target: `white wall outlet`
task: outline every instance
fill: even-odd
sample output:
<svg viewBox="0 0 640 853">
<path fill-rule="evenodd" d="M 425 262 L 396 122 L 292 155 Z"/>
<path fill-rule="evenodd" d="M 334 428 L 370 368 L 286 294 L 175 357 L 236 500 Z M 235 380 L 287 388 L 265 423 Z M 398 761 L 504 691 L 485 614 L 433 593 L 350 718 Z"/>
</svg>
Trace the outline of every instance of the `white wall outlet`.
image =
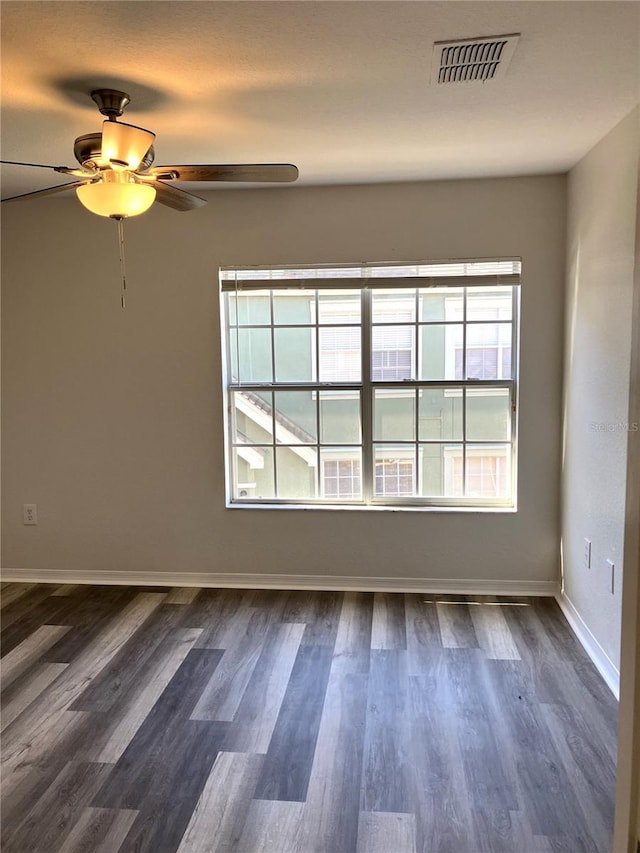
<svg viewBox="0 0 640 853">
<path fill-rule="evenodd" d="M 37 514 L 37 504 L 23 504 L 23 525 L 38 525 Z"/>
<path fill-rule="evenodd" d="M 584 564 L 585 568 L 590 569 L 591 567 L 592 545 L 591 540 L 584 538 Z"/>
<path fill-rule="evenodd" d="M 606 562 L 608 571 L 608 576 L 609 590 L 612 595 L 615 591 L 615 565 L 613 561 L 608 558 Z"/>
</svg>

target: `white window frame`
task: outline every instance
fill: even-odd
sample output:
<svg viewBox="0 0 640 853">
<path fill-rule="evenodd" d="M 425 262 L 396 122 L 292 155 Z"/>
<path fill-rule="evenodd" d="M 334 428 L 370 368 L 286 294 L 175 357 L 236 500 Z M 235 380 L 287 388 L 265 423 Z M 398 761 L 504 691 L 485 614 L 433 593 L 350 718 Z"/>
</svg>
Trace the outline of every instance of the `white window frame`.
<svg viewBox="0 0 640 853">
<path fill-rule="evenodd" d="M 450 509 L 480 509 L 515 510 L 517 506 L 517 451 L 518 355 L 520 259 L 503 259 L 480 261 L 444 261 L 415 264 L 353 265 L 335 267 L 221 268 L 221 315 L 225 401 L 225 425 L 227 507 L 300 507 Z M 509 391 L 511 415 L 509 440 L 480 442 L 467 439 L 466 434 L 454 442 L 438 442 L 443 448 L 443 464 L 451 466 L 452 454 L 444 451 L 444 445 L 457 444 L 453 454 L 465 454 L 466 445 L 507 445 L 507 469 L 510 480 L 510 495 L 506 500 L 477 498 L 466 495 L 459 497 L 375 496 L 375 447 L 397 443 L 375 439 L 373 432 L 373 395 L 376 388 L 399 388 L 405 389 L 443 388 L 446 396 L 464 396 L 467 388 L 486 388 L 487 394 Z M 320 396 L 317 392 L 350 391 L 360 395 L 362 442 L 353 448 L 361 453 L 362 500 L 339 501 L 324 498 L 322 459 L 331 459 L 331 445 L 321 444 L 318 436 L 314 446 L 296 445 L 289 448 L 299 454 L 316 453 L 316 498 L 296 500 L 284 497 L 256 500 L 251 494 L 239 495 L 250 484 L 234 482 L 233 448 L 245 457 L 252 449 L 232 440 L 233 429 L 231 400 L 234 391 L 266 390 L 309 390 L 317 404 Z M 332 323 L 319 323 L 317 304 L 311 312 L 316 344 L 312 356 L 313 382 L 244 382 L 231 380 L 231 336 L 240 324 L 232 326 L 227 315 L 228 301 L 242 291 L 281 291 L 289 288 L 310 290 L 309 296 L 316 299 L 322 290 L 359 290 L 361 294 L 362 374 L 360 382 L 319 382 L 319 329 Z M 454 379 L 450 364 L 445 366 L 452 378 L 440 380 L 417 380 L 421 356 L 421 327 L 460 320 L 422 320 L 418 313 L 419 297 L 423 287 L 454 287 L 456 297 L 463 296 L 463 346 L 466 346 L 466 332 L 471 322 L 505 322 L 501 317 L 469 321 L 466 316 L 467 296 L 476 287 L 512 286 L 511 319 L 512 377 L 483 380 Z M 378 288 L 394 287 L 417 290 L 412 355 L 415 367 L 412 380 L 376 381 L 371 378 L 372 332 L 372 293 Z M 406 442 L 406 453 L 415 453 L 414 480 L 421 476 L 420 455 L 425 442 L 418 440 L 418 407 L 416 403 L 416 433 L 412 442 Z M 276 436 L 284 429 L 274 421 L 272 438 L 275 489 L 277 494 L 276 446 L 282 446 Z M 273 341 L 274 329 L 273 300 L 271 296 L 271 324 L 257 324 L 261 328 L 270 329 Z M 334 446 L 341 459 L 349 442 Z M 336 326 L 356 325 L 337 322 Z M 447 347 L 446 358 L 451 358 Z"/>
</svg>

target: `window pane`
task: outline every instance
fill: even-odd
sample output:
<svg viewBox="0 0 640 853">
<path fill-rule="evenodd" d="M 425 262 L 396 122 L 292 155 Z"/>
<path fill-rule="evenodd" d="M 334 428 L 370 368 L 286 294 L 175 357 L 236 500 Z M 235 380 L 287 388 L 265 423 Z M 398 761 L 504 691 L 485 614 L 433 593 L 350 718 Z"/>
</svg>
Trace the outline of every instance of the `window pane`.
<svg viewBox="0 0 640 853">
<path fill-rule="evenodd" d="M 465 496 L 487 499 L 508 499 L 510 495 L 510 450 L 508 445 L 490 447 L 467 445 L 466 452 L 466 483 Z"/>
<path fill-rule="evenodd" d="M 461 350 L 463 339 L 463 327 L 460 323 L 449 325 L 429 325 L 420 327 L 420 374 L 419 379 L 428 380 L 447 380 L 463 377 L 457 373 L 456 353 Z"/>
<path fill-rule="evenodd" d="M 274 483 L 273 448 L 242 446 L 233 448 L 233 464 L 235 475 L 234 480 L 235 484 L 234 493 L 235 498 L 259 499 L 275 497 Z"/>
<path fill-rule="evenodd" d="M 376 497 L 397 497 L 404 496 L 409 497 L 415 495 L 415 446 L 384 447 L 379 445 L 375 447 L 375 474 L 374 493 Z"/>
<path fill-rule="evenodd" d="M 337 326 L 339 327 L 320 327 L 319 332 L 320 337 L 319 342 L 320 357 L 319 382 L 359 382 L 361 377 L 361 327 Z"/>
<path fill-rule="evenodd" d="M 315 443 L 317 439 L 316 414 L 316 404 L 312 391 L 279 391 L 275 393 L 276 405 L 276 438 L 278 443 L 293 444 L 302 444 Z"/>
<path fill-rule="evenodd" d="M 512 320 L 512 286 L 503 286 L 501 287 L 479 288 L 469 288 L 467 292 L 467 320 Z"/>
<path fill-rule="evenodd" d="M 271 330 L 266 328 L 261 329 L 239 328 L 231 331 L 230 338 L 230 369 L 233 380 L 248 383 L 272 382 L 271 348 Z"/>
<path fill-rule="evenodd" d="M 360 394 L 356 391 L 320 391 L 320 439 L 322 444 L 353 443 L 361 443 L 360 403 Z"/>
<path fill-rule="evenodd" d="M 380 290 L 372 290 L 372 318 L 374 323 L 398 323 L 415 321 L 416 299 L 416 289 L 402 289 Z"/>
<path fill-rule="evenodd" d="M 419 461 L 420 471 L 419 494 L 423 497 L 442 497 L 453 498 L 462 496 L 462 445 L 440 444 L 424 444 L 419 446 Z M 461 462 L 457 469 L 455 459 Z"/>
<path fill-rule="evenodd" d="M 462 388 L 434 388 L 422 389 L 418 391 L 419 407 L 419 439 L 423 441 L 461 440 L 463 436 L 462 413 L 463 392 Z"/>
<path fill-rule="evenodd" d="M 379 326 L 372 329 L 372 350 L 371 373 L 373 381 L 395 381 L 414 378 L 415 326 Z"/>
<path fill-rule="evenodd" d="M 290 447 L 277 446 L 276 450 L 277 484 L 278 498 L 303 499 L 312 499 L 317 497 L 316 485 L 317 463 L 317 449 L 313 447 L 296 446 Z"/>
<path fill-rule="evenodd" d="M 361 320 L 361 291 L 328 291 L 320 290 L 318 294 L 319 300 L 319 323 L 332 325 L 345 324 L 359 324 Z"/>
<path fill-rule="evenodd" d="M 490 324 L 480 323 L 467 326 L 467 378 L 474 379 L 511 379 L 511 324 Z"/>
<path fill-rule="evenodd" d="M 375 389 L 374 394 L 374 440 L 385 441 L 395 441 L 402 440 L 411 441 L 415 440 L 415 402 L 416 393 L 414 389 L 399 389 Z"/>
<path fill-rule="evenodd" d="M 310 324 L 315 322 L 315 291 L 285 290 L 281 291 L 273 290 L 274 320 L 274 325 Z"/>
<path fill-rule="evenodd" d="M 361 476 L 362 466 L 360 448 L 338 448 L 320 449 L 321 468 L 321 481 L 322 495 L 325 499 L 348 500 L 362 500 L 362 480 Z"/>
<path fill-rule="evenodd" d="M 509 388 L 468 388 L 466 392 L 466 437 L 468 441 L 508 441 L 510 437 L 511 411 Z"/>
<path fill-rule="evenodd" d="M 463 300 L 462 289 L 446 288 L 426 288 L 419 291 L 420 321 L 454 321 L 461 322 L 463 318 Z"/>
<path fill-rule="evenodd" d="M 235 324 L 237 319 L 237 324 L 241 326 L 254 325 L 269 325 L 271 321 L 270 314 L 270 303 L 269 290 L 259 291 L 232 293 L 228 294 L 229 317 L 231 324 Z"/>
<path fill-rule="evenodd" d="M 315 351 L 315 330 L 311 328 L 277 328 L 274 330 L 275 346 L 276 382 L 308 382 L 315 381 L 314 371 Z"/>
<path fill-rule="evenodd" d="M 232 392 L 232 401 L 234 413 L 234 432 L 233 443 L 264 444 L 272 444 L 272 392 Z"/>
</svg>

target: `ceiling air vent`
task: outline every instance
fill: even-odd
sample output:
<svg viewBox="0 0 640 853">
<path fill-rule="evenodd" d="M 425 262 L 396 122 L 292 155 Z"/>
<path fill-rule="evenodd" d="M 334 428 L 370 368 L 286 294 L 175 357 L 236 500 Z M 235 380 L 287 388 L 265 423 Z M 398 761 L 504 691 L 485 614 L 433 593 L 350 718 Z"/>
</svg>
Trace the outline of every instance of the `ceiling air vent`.
<svg viewBox="0 0 640 853">
<path fill-rule="evenodd" d="M 434 42 L 431 79 L 431 84 L 443 84 L 493 80 L 504 76 L 519 40 L 520 34 L 510 34 L 506 35 L 483 37 L 468 39 Z"/>
</svg>

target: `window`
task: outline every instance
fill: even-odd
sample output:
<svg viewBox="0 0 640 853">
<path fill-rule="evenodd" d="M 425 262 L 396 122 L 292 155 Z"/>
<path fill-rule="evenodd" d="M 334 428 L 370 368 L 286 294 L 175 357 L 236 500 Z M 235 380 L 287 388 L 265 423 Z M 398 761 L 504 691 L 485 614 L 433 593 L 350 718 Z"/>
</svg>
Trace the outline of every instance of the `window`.
<svg viewBox="0 0 640 853">
<path fill-rule="evenodd" d="M 223 270 L 221 274 L 227 408 L 228 491 L 230 503 L 239 505 L 484 506 L 515 506 L 516 363 L 520 264 L 519 260 L 387 266 Z"/>
</svg>

